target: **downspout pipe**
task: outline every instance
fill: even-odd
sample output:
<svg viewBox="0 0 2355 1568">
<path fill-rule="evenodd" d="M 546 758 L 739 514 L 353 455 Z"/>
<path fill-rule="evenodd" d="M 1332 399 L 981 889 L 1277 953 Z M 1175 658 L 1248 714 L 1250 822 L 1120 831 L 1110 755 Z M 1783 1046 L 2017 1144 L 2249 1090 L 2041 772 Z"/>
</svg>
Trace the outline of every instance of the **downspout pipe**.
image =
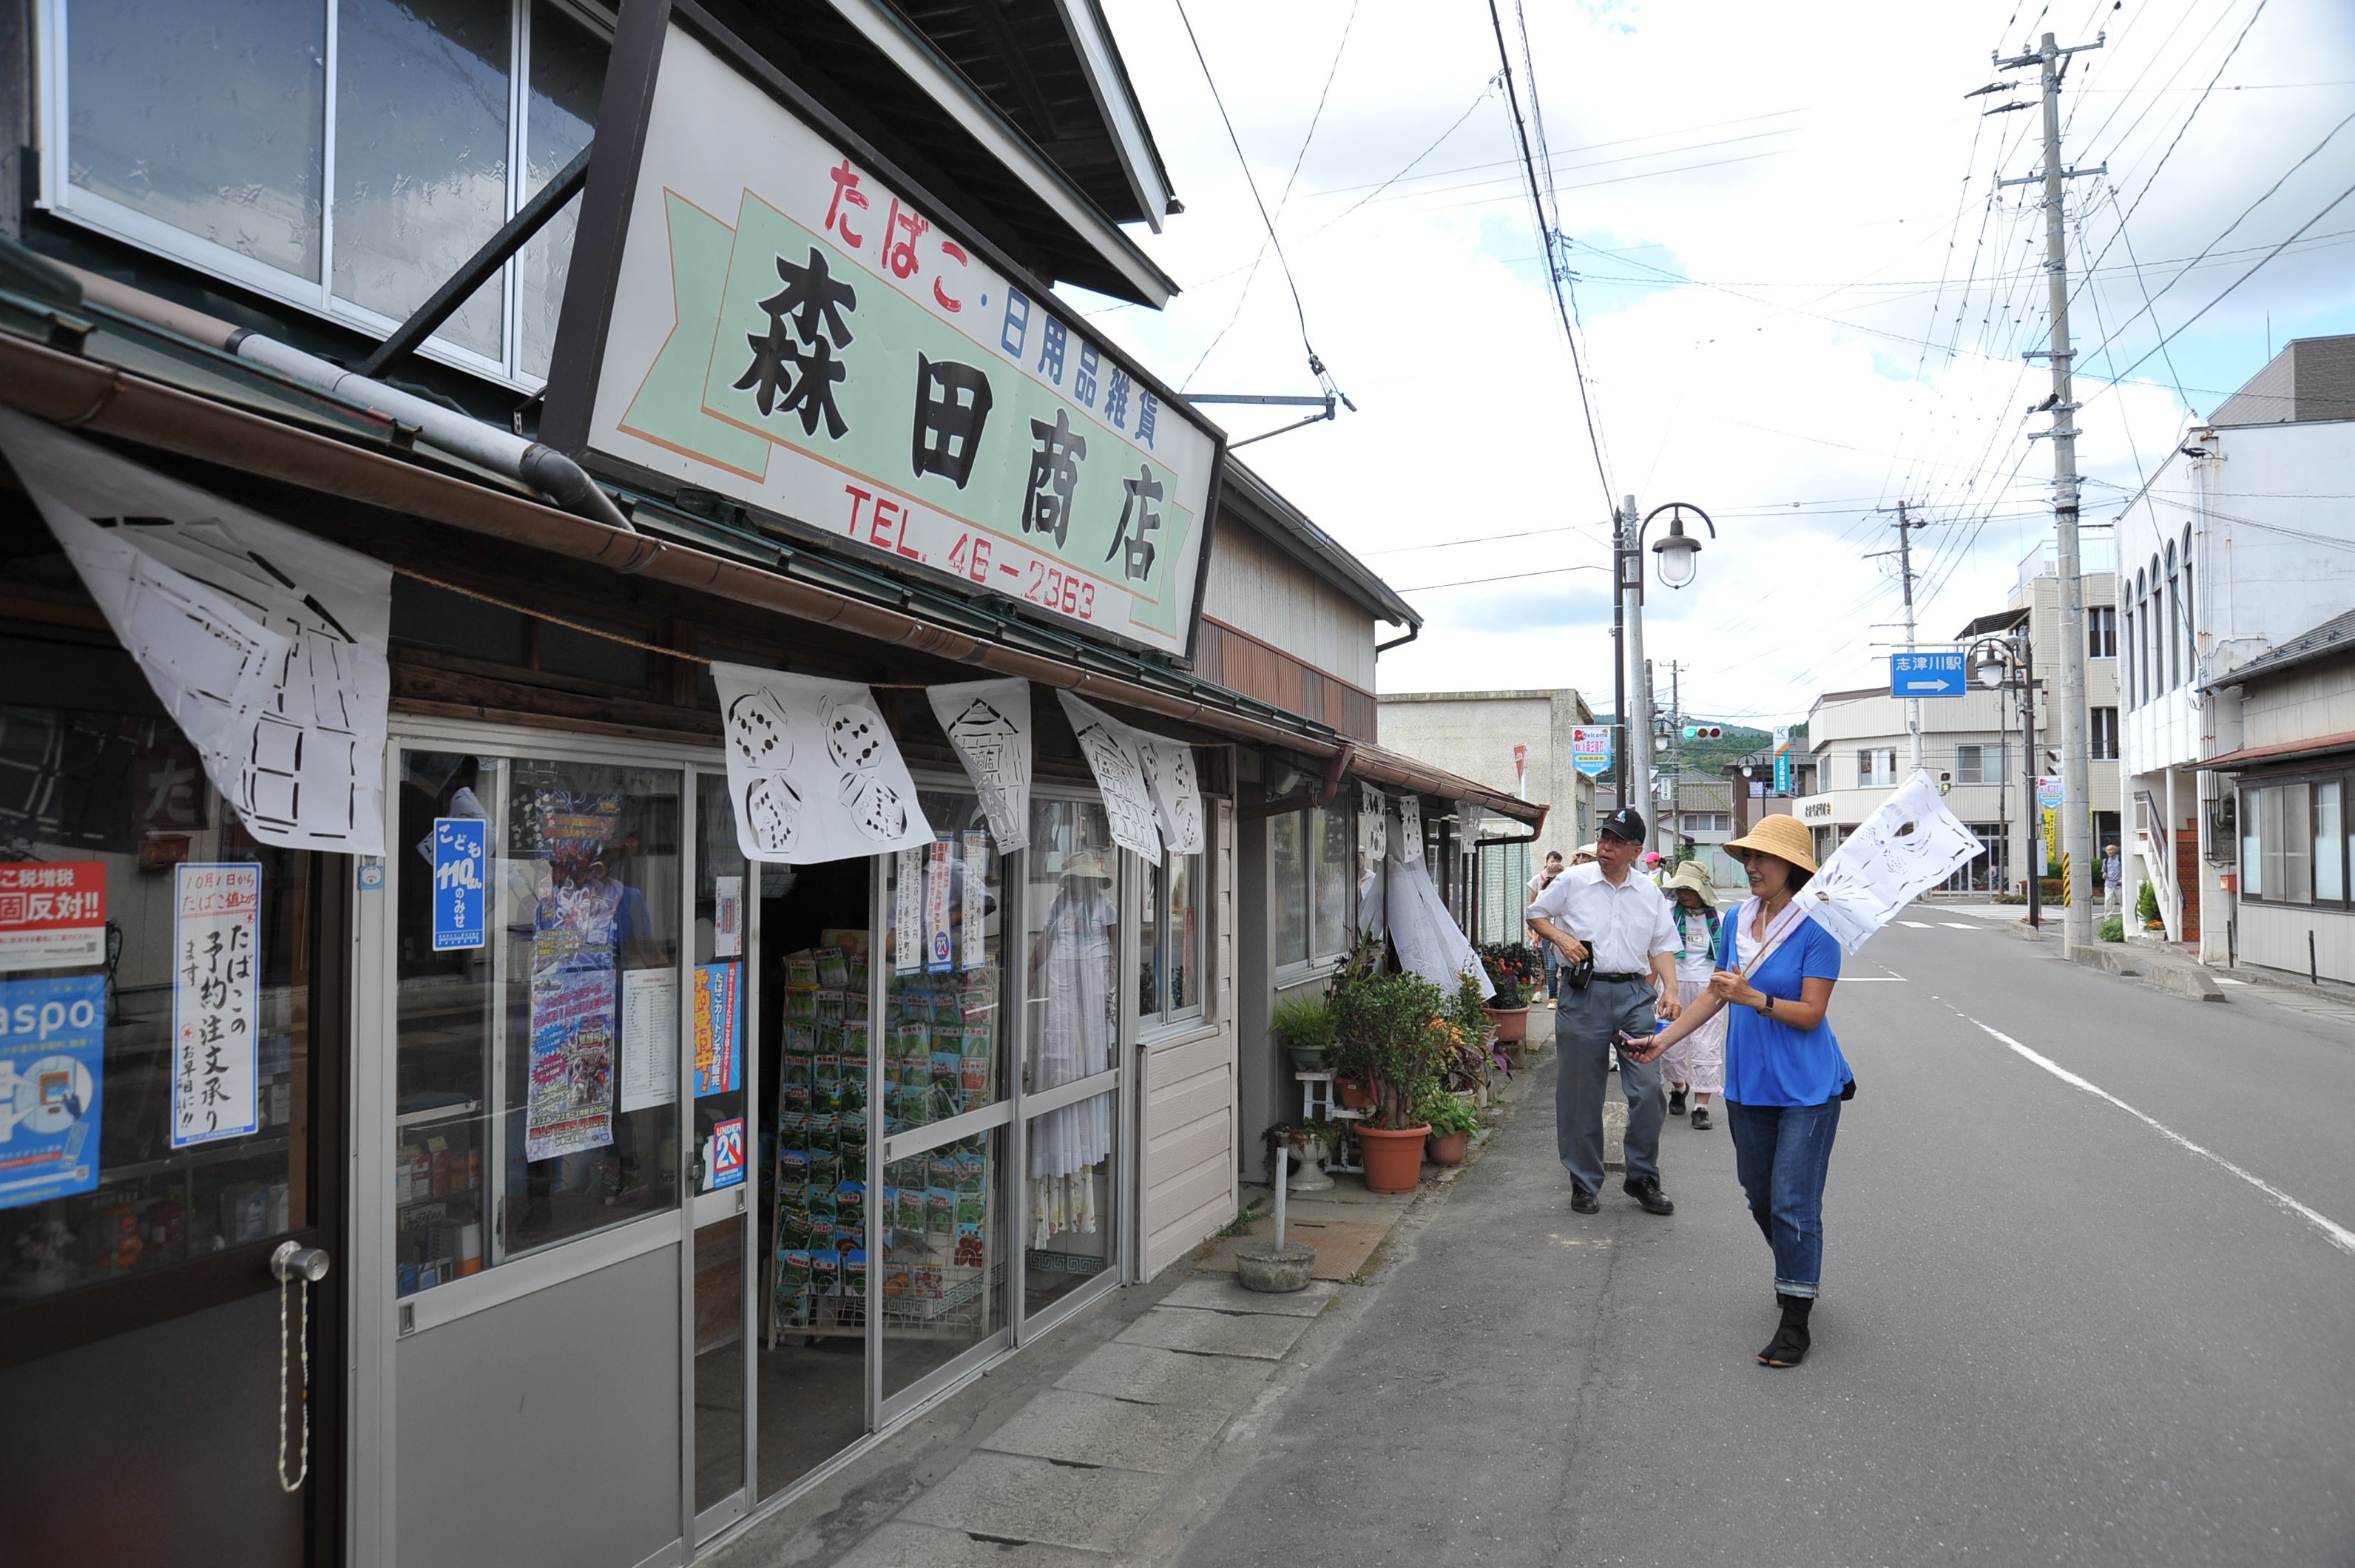
<svg viewBox="0 0 2355 1568">
<path fill-rule="evenodd" d="M 624 532 L 636 531 L 613 501 L 571 458 L 542 444 L 346 368 L 277 340 L 79 268 L 63 267 L 80 283 L 85 299 L 267 368 L 293 381 L 415 429 L 421 441 L 485 470 L 513 477 L 549 497 L 563 509 Z"/>
</svg>

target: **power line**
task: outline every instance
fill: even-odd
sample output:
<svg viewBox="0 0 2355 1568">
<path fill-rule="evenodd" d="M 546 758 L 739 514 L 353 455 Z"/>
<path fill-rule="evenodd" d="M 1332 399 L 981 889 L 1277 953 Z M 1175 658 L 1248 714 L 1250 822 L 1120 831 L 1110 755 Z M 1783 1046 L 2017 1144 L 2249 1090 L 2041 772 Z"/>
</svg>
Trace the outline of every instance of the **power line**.
<svg viewBox="0 0 2355 1568">
<path fill-rule="evenodd" d="M 1616 517 L 1617 502 L 1607 473 L 1568 304 L 1558 265 L 1553 261 L 1553 229 L 1549 224 L 1542 194 L 1510 67 L 1510 59 L 1496 0 L 1487 0 L 1522 162 L 1529 178 L 1533 214 L 1548 254 L 1547 278 L 1569 346 L 1583 417 L 1597 475 L 1603 489 L 1606 514 Z"/>
</svg>

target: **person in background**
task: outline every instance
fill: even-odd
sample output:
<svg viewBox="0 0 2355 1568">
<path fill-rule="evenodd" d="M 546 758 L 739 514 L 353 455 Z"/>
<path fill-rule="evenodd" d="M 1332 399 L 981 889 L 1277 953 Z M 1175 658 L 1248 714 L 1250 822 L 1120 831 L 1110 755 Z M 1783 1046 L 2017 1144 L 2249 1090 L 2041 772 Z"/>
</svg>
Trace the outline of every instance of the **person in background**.
<svg viewBox="0 0 2355 1568">
<path fill-rule="evenodd" d="M 1714 970 L 1720 927 L 1716 891 L 1709 875 L 1698 861 L 1687 861 L 1678 867 L 1664 889 L 1674 902 L 1673 914 L 1680 944 L 1677 956 L 1678 999 L 1688 1009 L 1706 993 Z M 1691 1099 L 1690 1125 L 1695 1131 L 1711 1128 L 1708 1101 L 1724 1087 L 1726 1019 L 1721 1012 L 1687 1036 L 1663 1057 L 1663 1073 L 1668 1088 L 1668 1116 L 1685 1116 L 1689 1093 Z"/>
<path fill-rule="evenodd" d="M 1578 847 L 1572 857 L 1570 864 L 1575 866 L 1593 864 L 1596 862 L 1596 844 L 1591 842 Z"/>
<path fill-rule="evenodd" d="M 2106 916 L 2119 914 L 2121 901 L 2122 864 L 2117 844 L 2105 846 L 2102 866 L 2104 881 L 2104 912 Z"/>
<path fill-rule="evenodd" d="M 1604 1171 L 1603 1106 L 1614 1044 L 1625 1037 L 1649 1039 L 1660 1019 L 1674 1019 L 1679 1010 L 1673 955 L 1678 944 L 1668 902 L 1657 888 L 1633 869 L 1645 837 L 1645 819 L 1630 807 L 1605 816 L 1599 827 L 1597 862 L 1567 869 L 1531 905 L 1525 918 L 1540 937 L 1557 949 L 1566 967 L 1592 964 L 1583 982 L 1572 974 L 1556 1016 L 1558 1154 L 1573 1180 L 1572 1209 L 1581 1214 L 1595 1214 Z M 1619 1080 L 1629 1108 L 1625 1137 L 1625 1191 L 1650 1214 L 1671 1215 L 1675 1205 L 1660 1189 L 1657 1156 L 1666 1103 L 1658 1069 L 1622 1052 Z"/>
<path fill-rule="evenodd" d="M 1540 870 L 1527 881 L 1526 888 L 1529 901 L 1533 901 L 1564 869 L 1562 855 L 1557 850 L 1549 850 L 1545 857 Z M 1559 999 L 1559 955 L 1550 944 L 1536 941 L 1542 955 L 1545 995 L 1549 1000 Z M 1536 933 L 1525 923 L 1525 928 L 1534 941 Z"/>
<path fill-rule="evenodd" d="M 1838 942 L 1808 917 L 1795 897 L 1817 871 L 1810 832 L 1791 816 L 1775 814 L 1724 847 L 1746 868 L 1752 895 L 1722 926 L 1717 965 L 1708 994 L 1649 1041 L 1627 1048 L 1626 1062 L 1650 1062 L 1725 1012 L 1729 1013 L 1725 1108 L 1736 1154 L 1736 1170 L 1752 1214 L 1772 1246 L 1780 1328 L 1756 1359 L 1763 1366 L 1796 1367 L 1811 1349 L 1810 1314 L 1821 1284 L 1823 1191 L 1843 1103 L 1854 1095 L 1854 1076 L 1828 1022 L 1828 1004 L 1841 968 Z"/>
</svg>

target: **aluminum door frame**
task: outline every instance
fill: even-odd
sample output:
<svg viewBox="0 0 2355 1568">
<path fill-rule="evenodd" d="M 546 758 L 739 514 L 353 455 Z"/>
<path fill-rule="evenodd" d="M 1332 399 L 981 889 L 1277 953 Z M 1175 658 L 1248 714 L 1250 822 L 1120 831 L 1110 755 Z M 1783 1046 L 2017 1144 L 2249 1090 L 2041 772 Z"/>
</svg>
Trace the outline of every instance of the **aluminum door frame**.
<svg viewBox="0 0 2355 1568">
<path fill-rule="evenodd" d="M 682 881 L 689 919 L 681 934 L 680 971 L 687 972 L 694 882 L 688 876 L 695 772 L 724 765 L 714 746 L 591 735 L 560 730 L 393 712 L 389 719 L 381 796 L 389 827 L 386 856 L 355 858 L 357 870 L 381 869 L 383 885 L 356 894 L 351 997 L 354 1062 L 348 1150 L 352 1171 L 346 1218 L 351 1274 L 351 1360 L 346 1374 L 346 1452 L 351 1456 L 346 1540 L 353 1564 L 388 1568 L 398 1561 L 399 1476 L 396 1359 L 402 1304 L 395 1296 L 389 1177 L 397 1103 L 397 896 L 403 864 L 397 843 L 400 752 L 433 749 L 570 762 L 677 767 L 681 777 Z M 518 1285 L 527 1273 L 532 1282 L 521 1294 L 594 1272 L 653 1246 L 677 1244 L 684 1289 L 692 1290 L 692 1194 L 677 1209 L 552 1245 L 529 1256 L 502 1263 L 475 1278 Z M 692 1556 L 695 1524 L 691 1484 L 683 1495 L 680 1537 L 655 1556 Z M 485 1310 L 518 1293 L 493 1287 L 453 1316 Z M 692 1428 L 681 1425 L 682 1480 L 691 1482 Z M 681 1359 L 691 1361 L 692 1317 L 681 1327 Z M 681 1101 L 681 1151 L 691 1107 Z M 690 1378 L 681 1418 L 692 1415 Z M 453 1315 L 433 1313 L 419 1332 Z M 747 1435 L 755 1430 L 748 1387 Z M 748 1477 L 755 1458 L 747 1441 Z"/>
</svg>

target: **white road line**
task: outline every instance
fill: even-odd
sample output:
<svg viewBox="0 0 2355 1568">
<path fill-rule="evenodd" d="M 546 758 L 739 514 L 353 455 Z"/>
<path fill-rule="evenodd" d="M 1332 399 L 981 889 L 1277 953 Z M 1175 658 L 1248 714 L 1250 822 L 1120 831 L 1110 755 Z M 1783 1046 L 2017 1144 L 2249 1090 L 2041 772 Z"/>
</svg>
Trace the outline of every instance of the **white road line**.
<svg viewBox="0 0 2355 1568">
<path fill-rule="evenodd" d="M 1903 982 L 1907 977 L 1892 974 L 1875 976 L 1843 976 L 1838 983 L 1849 984 L 1883 982 Z"/>
<path fill-rule="evenodd" d="M 1895 923 L 1910 928 L 1922 929 L 1931 929 L 1933 925 L 1929 923 L 1901 920 Z"/>
<path fill-rule="evenodd" d="M 2355 1233 L 2241 1167 L 2190 1139 L 2094 1083 L 1979 1020 L 1959 1014 L 2026 1060 L 2068 1083 L 2121 1109 L 2186 1150 L 2210 1161 L 2264 1192 L 2280 1206 L 2314 1225 L 2339 1249 L 2355 1255 Z"/>
<path fill-rule="evenodd" d="M 1963 923 L 1946 922 L 1942 923 L 1949 929 L 1971 930 L 1976 931 L 1983 928 L 1978 923 Z"/>
</svg>

